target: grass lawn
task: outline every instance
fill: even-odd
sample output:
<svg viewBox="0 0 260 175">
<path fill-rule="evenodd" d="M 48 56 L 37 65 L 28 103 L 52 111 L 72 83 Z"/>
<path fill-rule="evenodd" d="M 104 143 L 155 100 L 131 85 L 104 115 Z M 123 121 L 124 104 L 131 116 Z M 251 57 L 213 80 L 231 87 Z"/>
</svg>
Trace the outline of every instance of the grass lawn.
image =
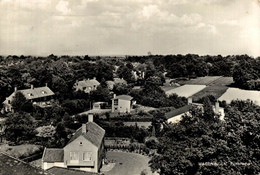
<svg viewBox="0 0 260 175">
<path fill-rule="evenodd" d="M 148 165 L 148 160 L 149 162 L 150 158 L 139 154 L 134 153 L 118 152 L 107 152 L 107 157 L 109 161 L 114 160 L 116 164 L 115 165 L 112 169 L 111 171 L 105 172 L 103 173 L 106 175 L 140 175 L 140 173 L 144 170 L 146 170 L 147 174 L 147 175 L 151 175 L 153 174 L 150 169 Z"/>
<path fill-rule="evenodd" d="M 224 86 L 207 86 L 206 88 L 197 93 L 192 96 L 193 100 L 195 101 L 205 96 L 211 95 L 215 97 L 217 99 L 221 96 L 227 91 L 228 87 Z"/>
<path fill-rule="evenodd" d="M 30 144 L 26 144 L 14 146 L 10 146 L 6 144 L 2 144 L 4 145 L 0 145 L 0 152 L 4 152 L 14 157 L 18 158 L 22 157 L 26 157 L 35 153 L 36 152 L 38 152 L 41 148 L 41 146 L 37 145 Z"/>
</svg>

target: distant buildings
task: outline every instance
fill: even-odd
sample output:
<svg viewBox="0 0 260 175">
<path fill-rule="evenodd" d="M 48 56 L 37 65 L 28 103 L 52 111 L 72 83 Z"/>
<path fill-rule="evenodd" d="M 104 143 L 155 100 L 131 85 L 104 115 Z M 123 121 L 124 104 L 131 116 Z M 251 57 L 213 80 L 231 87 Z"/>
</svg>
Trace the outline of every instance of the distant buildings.
<svg viewBox="0 0 260 175">
<path fill-rule="evenodd" d="M 42 168 L 45 170 L 55 166 L 60 167 L 73 169 L 91 172 L 99 172 L 102 165 L 103 160 L 105 156 L 104 143 L 105 130 L 93 122 L 93 115 L 89 114 L 89 122 L 86 124 L 82 124 L 82 127 L 77 130 L 68 143 L 64 148 L 45 148 L 42 159 Z"/>
<path fill-rule="evenodd" d="M 32 105 L 37 105 L 41 107 L 46 107 L 50 105 L 50 101 L 53 97 L 55 95 L 54 92 L 46 85 L 47 86 L 34 88 L 33 84 L 32 86 L 31 84 L 31 88 L 22 90 L 17 90 L 16 86 L 15 89 L 13 93 L 8 97 L 6 99 L 3 103 L 3 109 L 5 112 L 9 112 L 13 109 L 11 104 L 16 93 L 16 92 L 20 92 L 24 95 L 26 99 L 31 101 L 34 104 Z"/>
<path fill-rule="evenodd" d="M 127 113 L 129 113 L 132 108 L 134 101 L 131 100 L 134 98 L 128 95 L 122 95 L 116 96 L 116 94 L 114 94 L 114 96 L 112 100 L 112 112 Z"/>
<path fill-rule="evenodd" d="M 73 88 L 74 86 L 75 91 L 79 91 L 80 90 L 85 92 L 86 93 L 90 93 L 92 91 L 96 90 L 97 88 L 100 84 L 96 79 L 95 77 L 92 79 L 87 79 L 87 80 L 85 79 L 81 81 L 77 81 L 74 85 Z"/>
<path fill-rule="evenodd" d="M 188 98 L 188 104 L 180 108 L 172 110 L 165 114 L 166 118 L 168 123 L 177 123 L 181 120 L 183 115 L 188 114 L 189 116 L 189 110 L 193 107 L 191 106 L 195 106 L 203 110 L 203 104 L 198 103 L 194 103 L 192 102 L 192 98 Z M 214 107 L 213 105 L 212 108 L 215 114 L 218 114 L 220 116 L 220 120 L 224 120 L 225 113 L 224 112 L 224 108 L 223 108 L 219 106 L 219 102 L 216 102 Z"/>
</svg>

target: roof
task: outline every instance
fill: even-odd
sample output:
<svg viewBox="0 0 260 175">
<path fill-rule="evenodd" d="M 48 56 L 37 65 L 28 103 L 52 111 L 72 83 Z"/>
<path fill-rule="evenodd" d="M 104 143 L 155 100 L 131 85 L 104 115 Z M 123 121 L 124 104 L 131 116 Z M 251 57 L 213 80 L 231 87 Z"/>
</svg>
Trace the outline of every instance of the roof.
<svg viewBox="0 0 260 175">
<path fill-rule="evenodd" d="M 107 83 L 105 84 L 110 85 L 114 85 L 115 83 L 115 82 L 110 80 L 105 82 Z"/>
<path fill-rule="evenodd" d="M 120 95 L 113 98 L 114 99 L 120 99 L 125 100 L 129 100 L 129 101 L 133 99 L 134 98 L 128 95 Z"/>
<path fill-rule="evenodd" d="M 97 173 L 82 171 L 73 169 L 69 169 L 60 167 L 52 167 L 48 169 L 47 172 L 52 174 L 55 175 L 73 175 L 71 174 L 76 175 L 97 175 Z"/>
<path fill-rule="evenodd" d="M 39 175 L 48 174 L 44 172 L 45 171 L 41 169 L 33 166 L 23 161 L 13 157 L 5 153 L 0 152 L 0 174 L 3 175 L 8 175 L 6 174 L 13 175 Z"/>
<path fill-rule="evenodd" d="M 174 117 L 189 111 L 190 107 L 189 105 L 186 105 L 182 107 L 177 109 L 172 110 L 166 113 L 165 116 L 167 119 Z"/>
<path fill-rule="evenodd" d="M 64 152 L 62 148 L 45 148 L 42 159 L 45 162 L 63 162 L 64 160 Z"/>
<path fill-rule="evenodd" d="M 84 80 L 76 82 L 75 85 L 79 87 L 91 87 L 100 85 L 100 83 L 95 79 L 88 80 L 90 79 L 86 80 Z"/>
<path fill-rule="evenodd" d="M 21 90 L 17 90 L 17 92 L 21 92 L 25 97 L 25 98 L 29 100 L 34 99 L 50 96 L 53 96 L 54 94 L 54 93 L 49 87 L 45 86 L 44 87 L 40 87 L 27 89 Z M 14 92 L 3 102 L 6 103 L 7 103 L 7 100 L 11 100 L 15 95 L 16 92 Z"/>
<path fill-rule="evenodd" d="M 86 125 L 86 132 L 82 133 L 82 127 L 79 128 L 72 137 L 68 143 L 68 144 L 72 142 L 80 136 L 82 135 L 84 137 L 89 141 L 99 148 L 105 135 L 105 130 L 98 125 L 94 122 L 88 122 Z"/>
<path fill-rule="evenodd" d="M 114 78 L 114 83 L 117 84 L 127 84 L 126 80 L 125 80 L 122 78 Z"/>
</svg>

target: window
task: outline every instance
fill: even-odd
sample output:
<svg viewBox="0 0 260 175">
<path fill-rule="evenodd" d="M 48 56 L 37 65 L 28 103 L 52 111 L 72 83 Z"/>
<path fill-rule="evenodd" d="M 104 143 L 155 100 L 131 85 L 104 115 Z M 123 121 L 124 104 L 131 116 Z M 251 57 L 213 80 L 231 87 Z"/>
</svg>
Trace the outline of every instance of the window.
<svg viewBox="0 0 260 175">
<path fill-rule="evenodd" d="M 42 91 L 42 94 L 47 94 L 47 92 L 46 91 Z"/>
<path fill-rule="evenodd" d="M 70 152 L 70 160 L 79 160 L 78 152 Z"/>
<path fill-rule="evenodd" d="M 118 99 L 114 99 L 114 105 L 118 105 Z"/>
<path fill-rule="evenodd" d="M 83 161 L 91 161 L 92 159 L 92 152 L 84 152 L 83 155 Z"/>
<path fill-rule="evenodd" d="M 80 142 L 80 145 L 82 145 L 82 142 Z"/>
</svg>

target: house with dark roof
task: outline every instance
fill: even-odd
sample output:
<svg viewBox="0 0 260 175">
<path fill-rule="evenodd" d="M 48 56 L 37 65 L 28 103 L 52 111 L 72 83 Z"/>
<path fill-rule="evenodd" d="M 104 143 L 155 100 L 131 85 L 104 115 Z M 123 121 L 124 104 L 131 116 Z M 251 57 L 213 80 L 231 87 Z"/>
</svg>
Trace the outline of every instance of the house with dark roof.
<svg viewBox="0 0 260 175">
<path fill-rule="evenodd" d="M 112 100 L 112 112 L 127 113 L 129 113 L 131 111 L 132 107 L 135 102 L 133 101 L 133 97 L 132 97 L 128 95 L 122 95 L 116 96 L 116 94 L 114 94 L 114 96 Z"/>
<path fill-rule="evenodd" d="M 46 170 L 50 168 L 55 166 L 65 168 L 80 170 L 88 172 L 98 172 L 102 166 L 103 159 L 105 158 L 104 139 L 105 134 L 105 130 L 98 125 L 93 121 L 93 114 L 89 114 L 89 122 L 83 125 L 76 131 L 67 144 L 64 148 L 45 148 L 42 159 L 42 168 Z"/>
<path fill-rule="evenodd" d="M 97 88 L 100 84 L 96 79 L 95 77 L 92 79 L 87 79 L 87 80 L 85 79 L 81 81 L 76 81 L 76 82 L 73 87 L 76 90 L 74 91 L 78 91 L 80 90 L 85 92 L 86 93 L 90 93 L 92 91 L 96 90 Z"/>
<path fill-rule="evenodd" d="M 17 92 L 21 92 L 25 97 L 28 100 L 34 104 L 32 105 L 36 105 L 42 107 L 46 107 L 51 106 L 51 104 L 50 100 L 53 99 L 54 93 L 46 84 L 46 86 L 34 88 L 33 84 L 32 86 L 31 84 L 31 88 L 27 89 L 19 90 L 15 87 L 15 89 L 13 93 L 8 97 L 6 99 L 3 103 L 3 108 L 5 112 L 9 112 L 12 111 L 12 107 L 11 103 L 14 97 Z"/>
<path fill-rule="evenodd" d="M 186 115 L 190 115 L 190 113 L 189 112 L 192 107 L 196 107 L 202 110 L 203 112 L 203 104 L 198 103 L 194 103 L 192 102 L 192 98 L 188 98 L 188 104 L 184 106 L 170 111 L 165 114 L 165 116 L 167 120 L 168 123 L 177 123 L 181 120 L 183 115 L 188 114 Z M 220 120 L 224 120 L 225 113 L 224 112 L 224 108 L 223 108 L 219 106 L 219 102 L 216 102 L 214 107 L 213 105 L 212 108 L 214 112 L 214 113 L 220 116 Z"/>
<path fill-rule="evenodd" d="M 21 160 L 11 156 L 5 153 L 1 152 L 0 153 L 0 175 L 47 175 L 50 173 L 45 172 L 43 169 L 36 167 L 33 166 Z M 51 175 L 53 175 L 53 174 L 49 174 Z"/>
</svg>

